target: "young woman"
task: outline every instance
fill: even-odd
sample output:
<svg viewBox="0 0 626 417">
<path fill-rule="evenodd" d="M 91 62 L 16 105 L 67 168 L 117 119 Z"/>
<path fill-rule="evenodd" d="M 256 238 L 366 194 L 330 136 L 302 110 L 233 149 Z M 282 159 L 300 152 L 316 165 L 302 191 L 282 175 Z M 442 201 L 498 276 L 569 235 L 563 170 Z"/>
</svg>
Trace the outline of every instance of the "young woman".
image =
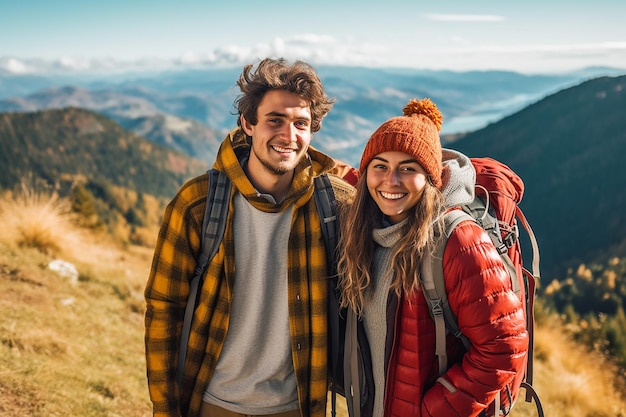
<svg viewBox="0 0 626 417">
<path fill-rule="evenodd" d="M 469 416 L 489 415 L 488 406 L 502 389 L 512 384 L 515 376 L 525 368 L 528 340 L 522 303 L 513 291 L 504 265 L 491 241 L 482 228 L 472 221 L 464 221 L 455 228 L 448 240 L 443 259 L 445 284 L 450 306 L 457 317 L 462 332 L 472 344 L 467 351 L 460 340 L 452 335 L 447 336 L 448 369 L 441 377 L 435 349 L 435 328 L 428 303 L 421 289 L 420 277 L 423 259 L 433 247 L 445 212 L 473 200 L 475 172 L 468 158 L 453 151 L 442 152 L 439 135 L 442 117 L 435 104 L 428 99 L 410 101 L 403 111 L 404 115 L 387 120 L 371 135 L 362 156 L 355 200 L 342 213 L 341 257 L 339 263 L 341 303 L 362 320 L 371 353 L 371 367 L 366 366 L 365 373 L 370 372 L 374 382 L 373 410 L 347 397 L 352 416 L 370 417 L 413 416 Z M 346 375 L 355 373 L 355 366 L 350 364 L 350 355 L 346 354 Z M 346 352 L 350 351 L 350 340 L 346 336 Z M 452 158 L 442 163 L 443 153 Z"/>
</svg>

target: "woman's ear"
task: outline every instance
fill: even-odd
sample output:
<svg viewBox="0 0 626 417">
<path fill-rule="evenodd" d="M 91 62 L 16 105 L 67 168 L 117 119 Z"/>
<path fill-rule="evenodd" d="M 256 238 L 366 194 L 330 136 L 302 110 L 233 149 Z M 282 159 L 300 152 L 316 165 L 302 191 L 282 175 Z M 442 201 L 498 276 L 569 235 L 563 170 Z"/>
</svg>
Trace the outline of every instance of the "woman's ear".
<svg viewBox="0 0 626 417">
<path fill-rule="evenodd" d="M 252 125 L 249 124 L 243 115 L 240 115 L 240 120 L 241 126 L 244 131 L 248 136 L 252 136 Z"/>
</svg>

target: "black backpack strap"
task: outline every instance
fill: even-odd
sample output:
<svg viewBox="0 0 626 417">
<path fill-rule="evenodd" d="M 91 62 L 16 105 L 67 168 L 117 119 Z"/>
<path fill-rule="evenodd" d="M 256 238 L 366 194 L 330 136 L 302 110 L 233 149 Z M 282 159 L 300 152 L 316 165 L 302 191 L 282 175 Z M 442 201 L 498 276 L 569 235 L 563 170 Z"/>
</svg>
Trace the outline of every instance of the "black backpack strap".
<svg viewBox="0 0 626 417">
<path fill-rule="evenodd" d="M 323 174 L 314 179 L 314 194 L 316 205 L 321 222 L 321 226 L 327 254 L 327 260 L 329 272 L 332 277 L 336 275 L 337 246 L 338 234 L 337 228 L 338 228 L 335 197 L 331 182 L 327 174 Z"/>
<path fill-rule="evenodd" d="M 177 383 L 181 385 L 193 315 L 199 297 L 199 288 L 201 288 L 204 275 L 210 261 L 217 253 L 225 231 L 226 219 L 230 200 L 231 184 L 226 174 L 214 169 L 208 170 L 209 180 L 205 212 L 203 220 L 202 231 L 201 254 L 198 260 L 194 274 L 190 282 L 190 289 L 184 316 L 179 352 L 177 372 Z"/>
<path fill-rule="evenodd" d="M 521 387 L 526 389 L 527 397 L 531 397 L 530 398 L 535 400 L 536 408 L 537 406 L 538 417 L 544 417 L 544 413 L 542 404 L 538 395 L 534 388 L 530 384 L 526 382 L 522 382 Z M 531 400 L 526 400 L 527 402 L 531 402 Z"/>
<path fill-rule="evenodd" d="M 334 191 L 328 175 L 325 174 L 315 178 L 315 189 L 314 194 L 327 254 L 328 272 L 328 330 L 329 340 L 328 344 L 330 377 L 331 405 L 331 416 L 336 417 L 336 397 L 337 393 L 345 397 L 350 396 L 354 406 L 354 413 L 363 411 L 363 415 L 371 415 L 373 409 L 374 393 L 374 384 L 371 363 L 371 356 L 367 339 L 362 320 L 358 319 L 353 312 L 350 321 L 348 310 L 339 306 L 340 295 L 338 286 L 337 263 L 338 257 L 337 246 L 339 234 L 336 201 Z M 354 393 L 346 392 L 344 353 L 349 358 L 352 364 L 350 376 L 353 385 L 359 385 Z M 348 319 L 351 330 L 350 337 L 353 342 L 350 352 L 344 352 L 344 340 L 346 336 Z"/>
<path fill-rule="evenodd" d="M 348 357 L 343 361 L 348 365 L 344 367 L 344 383 L 346 403 L 349 417 L 361 417 L 361 398 L 359 374 L 358 335 L 357 323 L 358 319 L 355 312 L 350 308 L 347 312 L 344 355 Z"/>
</svg>

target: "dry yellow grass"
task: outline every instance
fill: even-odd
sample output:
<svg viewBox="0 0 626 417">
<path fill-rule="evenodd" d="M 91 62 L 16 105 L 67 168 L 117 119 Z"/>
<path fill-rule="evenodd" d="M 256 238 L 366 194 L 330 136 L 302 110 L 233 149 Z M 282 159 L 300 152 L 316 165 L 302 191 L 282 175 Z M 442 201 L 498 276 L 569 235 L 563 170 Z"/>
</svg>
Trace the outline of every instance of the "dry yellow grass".
<svg viewBox="0 0 626 417">
<path fill-rule="evenodd" d="M 533 384 L 540 397 L 546 417 L 626 417 L 626 392 L 624 392 L 622 383 L 616 380 L 617 369 L 597 353 L 590 352 L 585 348 L 571 341 L 558 325 L 545 323 L 536 330 L 536 339 L 535 380 Z M 523 389 L 509 417 L 530 417 L 537 416 L 536 404 L 525 402 Z M 337 417 L 348 417 L 345 400 L 337 395 Z M 327 415 L 331 416 L 329 400 Z"/>
<path fill-rule="evenodd" d="M 72 248 L 79 238 L 80 231 L 75 228 L 71 227 L 70 203 L 67 199 L 61 198 L 55 193 L 36 190 L 23 185 L 19 192 L 12 194 L 8 194 L 0 200 L 0 219 L 3 226 L 3 232 L 0 239 L 21 246 L 36 248 L 45 253 L 52 254 Z"/>
<path fill-rule="evenodd" d="M 17 229 L 0 237 L 0 374 L 0 416 L 147 416 L 151 414 L 146 385 L 143 349 L 143 305 L 142 293 L 149 266 L 150 250 L 145 248 L 117 247 L 102 236 L 94 236 L 74 227 L 61 201 L 51 194 L 47 202 L 43 196 L 5 200 L 0 206 L 0 223 Z M 70 262 L 80 271 L 78 281 L 74 282 L 47 267 L 55 258 Z M 35 236 L 41 233 L 46 236 L 45 241 L 38 237 L 26 240 L 23 236 Z"/>
<path fill-rule="evenodd" d="M 66 211 L 54 209 L 44 223 L 50 233 L 45 244 L 32 244 L 20 238 L 20 233 L 8 233 L 6 227 L 28 229 L 27 221 L 38 217 L 38 210 L 49 212 L 57 197 L 40 195 L 25 205 L 13 196 L 0 202 L 0 222 L 3 230 L 0 234 L 0 415 L 8 417 L 79 416 L 141 417 L 152 415 L 146 383 L 143 337 L 143 290 L 150 266 L 152 248 L 118 245 L 102 236 L 95 236 L 73 226 Z M 540 394 L 547 417 L 626 417 L 626 403 L 613 384 L 615 370 L 600 357 L 571 342 L 556 324 L 539 325 L 537 333 L 536 387 Z M 46 266 L 56 258 L 73 263 L 78 268 L 79 278 L 75 283 Z M 535 416 L 534 406 L 520 400 L 510 416 L 516 417 Z M 346 417 L 345 402 L 338 397 L 338 417 Z M 19 211 L 30 214 L 21 217 Z"/>
<path fill-rule="evenodd" d="M 571 341 L 559 325 L 545 321 L 536 331 L 535 386 L 542 400 L 546 417 L 626 417 L 626 393 L 623 389 L 623 382 L 617 380 L 618 369 L 599 354 Z M 513 416 L 533 416 L 532 407 L 522 401 L 517 403 Z"/>
</svg>

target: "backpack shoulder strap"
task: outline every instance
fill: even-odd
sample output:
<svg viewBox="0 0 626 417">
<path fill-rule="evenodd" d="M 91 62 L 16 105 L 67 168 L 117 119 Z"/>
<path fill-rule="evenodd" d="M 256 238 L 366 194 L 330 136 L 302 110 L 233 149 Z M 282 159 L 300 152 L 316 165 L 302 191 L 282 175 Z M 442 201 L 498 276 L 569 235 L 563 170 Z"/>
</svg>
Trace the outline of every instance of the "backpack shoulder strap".
<svg viewBox="0 0 626 417">
<path fill-rule="evenodd" d="M 540 254 L 538 244 L 534 233 L 530 225 L 522 211 L 519 206 L 516 206 L 516 216 L 521 222 L 529 237 L 533 253 L 532 260 L 532 268 L 531 273 L 535 280 L 540 279 L 540 270 L 539 266 L 540 262 Z"/>
<path fill-rule="evenodd" d="M 358 417 L 363 409 L 363 415 L 370 415 L 373 409 L 374 395 L 374 383 L 371 365 L 371 355 L 369 346 L 362 322 L 351 309 L 339 308 L 338 276 L 336 266 L 338 257 L 337 246 L 339 233 L 338 228 L 337 203 L 330 175 L 324 174 L 315 178 L 315 185 L 314 196 L 317 209 L 321 222 L 321 228 L 327 254 L 329 294 L 328 301 L 329 367 L 331 399 L 331 416 L 335 417 L 337 413 L 336 406 L 336 397 L 337 393 L 345 397 L 352 417 Z M 346 368 L 346 363 L 350 364 L 349 369 Z"/>
<path fill-rule="evenodd" d="M 190 283 L 190 289 L 185 311 L 182 330 L 177 371 L 177 379 L 180 386 L 183 373 L 193 315 L 198 299 L 199 289 L 202 285 L 204 275 L 210 261 L 217 253 L 225 231 L 227 213 L 229 205 L 231 188 L 232 186 L 226 174 L 211 168 L 208 172 L 209 177 L 205 211 L 202 228 L 201 254 L 197 262 L 195 271 Z"/>
<path fill-rule="evenodd" d="M 441 237 L 437 240 L 436 247 L 425 254 L 421 276 L 423 291 L 430 306 L 432 317 L 435 322 L 436 338 L 436 352 L 439 364 L 439 374 L 443 375 L 447 369 L 446 336 L 446 328 L 463 342 L 466 348 L 469 348 L 469 341 L 461 333 L 456 318 L 449 305 L 445 286 L 443 270 L 443 257 L 447 241 L 455 227 L 463 221 L 468 220 L 475 221 L 470 215 L 461 210 L 451 210 L 444 215 L 444 229 L 441 233 Z"/>
<path fill-rule="evenodd" d="M 336 266 L 337 256 L 338 227 L 335 196 L 330 179 L 326 173 L 314 178 L 314 195 L 316 206 L 320 219 L 322 235 L 324 240 L 327 260 L 327 268 L 329 276 L 329 294 L 328 301 L 329 321 L 328 325 L 329 339 L 329 364 L 331 376 L 330 386 L 331 396 L 331 416 L 336 417 L 336 401 L 337 389 L 342 390 L 335 384 L 343 382 L 334 381 L 333 374 L 337 373 L 340 365 L 339 360 L 344 356 L 339 351 L 339 340 L 342 333 L 339 315 L 340 311 L 337 293 L 337 270 Z"/>
<path fill-rule="evenodd" d="M 329 270 L 333 277 L 336 273 L 336 252 L 338 236 L 337 227 L 336 201 L 331 182 L 327 174 L 322 174 L 314 179 L 314 194 L 316 205 L 321 222 L 321 227 L 325 245 Z"/>
<path fill-rule="evenodd" d="M 357 317 L 355 311 L 348 307 L 346 322 L 345 347 L 344 353 L 347 357 L 346 361 L 349 366 L 344 366 L 344 382 L 346 405 L 348 409 L 348 415 L 352 417 L 360 417 L 361 413 L 361 407 L 360 400 L 361 398 L 358 360 L 359 362 L 358 347 L 358 342 Z"/>
</svg>

